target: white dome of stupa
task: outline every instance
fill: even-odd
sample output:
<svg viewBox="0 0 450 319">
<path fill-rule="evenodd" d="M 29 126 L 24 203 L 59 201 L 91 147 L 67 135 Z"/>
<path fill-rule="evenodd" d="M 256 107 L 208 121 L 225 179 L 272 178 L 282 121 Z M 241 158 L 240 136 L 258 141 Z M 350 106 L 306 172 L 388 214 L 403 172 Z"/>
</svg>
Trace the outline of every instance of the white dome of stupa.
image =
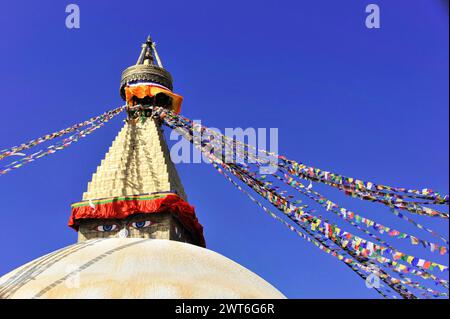
<svg viewBox="0 0 450 319">
<path fill-rule="evenodd" d="M 0 278 L 0 298 L 285 298 L 278 290 L 254 273 L 233 261 L 213 251 L 193 245 L 170 240 L 130 238 L 110 238 L 106 239 L 95 239 L 77 243 L 34 260 Z"/>
</svg>

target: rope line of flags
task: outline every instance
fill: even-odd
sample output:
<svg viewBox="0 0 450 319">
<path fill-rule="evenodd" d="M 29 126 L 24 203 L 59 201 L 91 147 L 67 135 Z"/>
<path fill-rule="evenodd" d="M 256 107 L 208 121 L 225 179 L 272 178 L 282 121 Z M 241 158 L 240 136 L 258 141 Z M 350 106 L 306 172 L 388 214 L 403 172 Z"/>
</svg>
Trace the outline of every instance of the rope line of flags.
<svg viewBox="0 0 450 319">
<path fill-rule="evenodd" d="M 313 175 L 301 173 L 304 166 L 291 160 L 282 160 L 277 164 L 279 169 L 273 174 L 262 175 L 259 171 L 261 164 L 255 154 L 263 151 L 252 148 L 254 152 L 242 151 L 242 148 L 225 147 L 232 145 L 243 144 L 202 126 L 196 126 L 194 122 L 182 116 L 157 107 L 154 112 L 167 126 L 175 130 L 198 148 L 210 160 L 214 167 L 243 193 L 243 188 L 228 175 L 233 176 L 283 213 L 295 226 L 273 213 L 253 196 L 248 197 L 274 218 L 285 223 L 291 230 L 304 235 L 312 234 L 313 239 L 309 240 L 321 249 L 361 272 L 365 272 L 365 277 L 375 274 L 390 288 L 381 294 L 386 297 L 392 294 L 392 290 L 404 298 L 417 298 L 411 288 L 425 298 L 436 297 L 448 297 L 448 292 L 442 292 L 408 278 L 405 274 L 410 274 L 434 281 L 434 285 L 440 285 L 448 291 L 448 281 L 439 277 L 432 273 L 438 271 L 448 273 L 448 266 L 402 252 L 371 232 L 372 229 L 397 239 L 408 239 L 412 245 L 427 248 L 433 252 L 438 252 L 442 255 L 448 254 L 448 239 L 414 221 L 415 226 L 429 232 L 442 240 L 445 245 L 440 245 L 394 229 L 352 212 L 331 201 L 312 189 L 311 182 L 316 182 L 342 189 L 350 196 L 389 205 L 395 211 L 397 216 L 404 219 L 398 210 L 405 209 L 412 213 L 434 217 L 448 218 L 448 214 L 422 206 L 426 203 L 438 205 L 448 205 L 448 195 L 442 195 L 429 189 L 418 191 L 381 185 L 365 181 L 363 188 L 358 180 L 331 173 L 312 168 Z M 313 210 L 308 209 L 308 205 L 298 206 L 303 201 L 297 200 L 284 189 L 275 185 L 273 179 L 283 182 L 305 197 L 313 200 L 328 212 L 333 213 L 374 240 L 367 240 L 342 229 L 337 225 L 315 215 Z M 231 158 L 223 151 L 231 149 L 235 152 L 233 159 L 239 156 L 248 161 L 243 163 L 225 162 L 225 158 Z M 209 139 L 198 141 L 193 136 L 206 130 Z M 295 178 L 301 178 L 311 183 L 307 187 Z M 269 154 L 279 159 L 284 157 L 274 154 Z M 253 146 L 244 144 L 247 150 Z M 395 272 L 400 278 L 393 276 Z"/>
<path fill-rule="evenodd" d="M 381 237 L 388 236 L 392 239 L 399 239 L 415 248 L 420 247 L 441 255 L 449 255 L 449 239 L 418 222 L 406 214 L 414 214 L 448 220 L 450 214 L 427 206 L 449 206 L 449 196 L 426 188 L 419 190 L 388 186 L 345 176 L 309 166 L 276 154 L 259 149 L 226 136 L 161 107 L 152 107 L 152 116 L 157 118 L 165 125 L 175 130 L 201 151 L 220 174 L 266 213 L 324 252 L 336 258 L 350 268 L 366 282 L 374 276 L 380 280 L 380 285 L 373 288 L 384 298 L 424 298 L 449 297 L 449 282 L 437 274 L 442 273 L 448 274 L 449 266 L 403 252 Z M 0 161 L 15 159 L 0 167 L 0 176 L 24 165 L 68 147 L 73 143 L 95 131 L 127 108 L 123 106 L 67 128 L 0 151 Z M 356 213 L 329 199 L 316 190 L 313 183 L 318 183 L 332 187 L 351 197 L 388 206 L 393 215 L 434 236 L 439 242 L 430 241 L 367 218 L 360 212 Z M 344 229 L 339 225 L 318 214 L 308 202 L 310 202 L 324 213 L 346 224 L 370 238 L 366 239 Z M 63 138 L 52 145 L 32 153 L 26 153 L 29 149 L 58 138 Z M 275 170 L 265 173 L 263 168 L 271 165 Z M 208 137 L 200 140 L 193 137 L 203 133 Z M 276 208 L 278 214 L 268 208 L 268 204 Z M 408 275 L 414 276 L 420 281 L 412 280 Z M 270 157 L 275 158 L 276 162 L 267 161 Z"/>
<path fill-rule="evenodd" d="M 13 161 L 0 168 L 0 176 L 19 168 L 38 159 L 64 149 L 80 139 L 85 137 L 101 127 L 124 110 L 126 106 L 123 106 L 104 113 L 91 119 L 51 134 L 48 134 L 23 144 L 0 151 L 0 160 L 4 160 L 9 157 L 14 156 L 19 156 L 19 159 Z M 39 150 L 30 154 L 20 153 L 31 148 L 43 143 L 69 134 L 70 133 L 74 133 L 60 141 L 45 148 Z"/>
</svg>

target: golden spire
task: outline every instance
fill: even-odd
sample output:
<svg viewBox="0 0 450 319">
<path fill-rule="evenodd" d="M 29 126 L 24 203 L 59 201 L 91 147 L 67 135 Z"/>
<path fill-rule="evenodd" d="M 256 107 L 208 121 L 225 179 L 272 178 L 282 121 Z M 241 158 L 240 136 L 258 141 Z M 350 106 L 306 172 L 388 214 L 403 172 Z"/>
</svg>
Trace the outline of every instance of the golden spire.
<svg viewBox="0 0 450 319">
<path fill-rule="evenodd" d="M 83 195 L 83 200 L 104 198 L 160 192 L 175 192 L 186 201 L 186 196 L 176 170 L 170 158 L 169 150 L 163 135 L 159 122 L 148 116 L 144 121 L 127 121 L 117 136 L 105 157 L 92 177 L 92 181 L 88 185 L 88 189 Z M 146 82 L 154 82 L 172 89 L 172 78 L 168 72 L 160 66 L 154 65 L 154 53 L 157 57 L 158 64 L 160 64 L 160 59 L 155 50 L 155 45 L 150 36 L 141 46 L 141 52 L 135 65 L 128 68 L 122 73 L 121 88 L 121 94 L 123 98 L 125 89 L 130 84 Z"/>
<path fill-rule="evenodd" d="M 165 69 L 162 66 L 161 60 L 156 50 L 156 46 L 149 35 L 147 39 L 141 46 L 141 51 L 136 63 L 136 64 L 129 67 L 123 71 L 120 86 L 120 95 L 125 101 L 125 92 L 124 90 L 127 85 L 139 82 L 152 82 L 163 86 L 171 90 L 173 89 L 173 80 L 171 74 Z M 158 65 L 154 64 L 155 57 Z"/>
</svg>

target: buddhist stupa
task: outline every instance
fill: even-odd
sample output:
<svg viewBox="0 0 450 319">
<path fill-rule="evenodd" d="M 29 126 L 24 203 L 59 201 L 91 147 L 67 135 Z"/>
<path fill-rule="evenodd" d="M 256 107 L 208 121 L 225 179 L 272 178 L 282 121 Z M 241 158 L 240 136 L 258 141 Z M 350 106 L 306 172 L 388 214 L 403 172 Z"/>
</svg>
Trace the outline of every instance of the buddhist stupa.
<svg viewBox="0 0 450 319">
<path fill-rule="evenodd" d="M 194 208 L 190 205 L 175 167 L 170 158 L 168 147 L 164 138 L 159 120 L 152 117 L 152 106 L 164 107 L 176 112 L 180 111 L 182 97 L 172 92 L 173 82 L 170 73 L 163 68 L 154 43 L 149 37 L 144 44 L 136 64 L 123 71 L 120 87 L 120 95 L 127 103 L 127 119 L 90 181 L 81 201 L 73 204 L 69 225 L 78 232 L 78 243 L 61 249 L 25 264 L 0 278 L 0 298 L 285 298 L 280 292 L 267 282 L 249 270 L 227 258 L 206 248 L 202 227 L 197 219 Z"/>
</svg>

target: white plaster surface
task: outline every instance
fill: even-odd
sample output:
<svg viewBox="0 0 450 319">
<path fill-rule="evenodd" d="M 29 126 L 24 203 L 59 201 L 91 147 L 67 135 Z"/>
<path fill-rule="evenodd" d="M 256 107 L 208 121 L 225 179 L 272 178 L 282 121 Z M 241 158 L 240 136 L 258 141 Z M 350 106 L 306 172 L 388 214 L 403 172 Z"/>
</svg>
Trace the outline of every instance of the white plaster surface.
<svg viewBox="0 0 450 319">
<path fill-rule="evenodd" d="M 72 245 L 37 259 L 11 272 L 0 278 L 0 298 L 285 298 L 280 292 L 256 274 L 227 258 L 213 251 L 193 245 L 169 240 L 129 238 L 108 238 L 91 240 Z"/>
</svg>

